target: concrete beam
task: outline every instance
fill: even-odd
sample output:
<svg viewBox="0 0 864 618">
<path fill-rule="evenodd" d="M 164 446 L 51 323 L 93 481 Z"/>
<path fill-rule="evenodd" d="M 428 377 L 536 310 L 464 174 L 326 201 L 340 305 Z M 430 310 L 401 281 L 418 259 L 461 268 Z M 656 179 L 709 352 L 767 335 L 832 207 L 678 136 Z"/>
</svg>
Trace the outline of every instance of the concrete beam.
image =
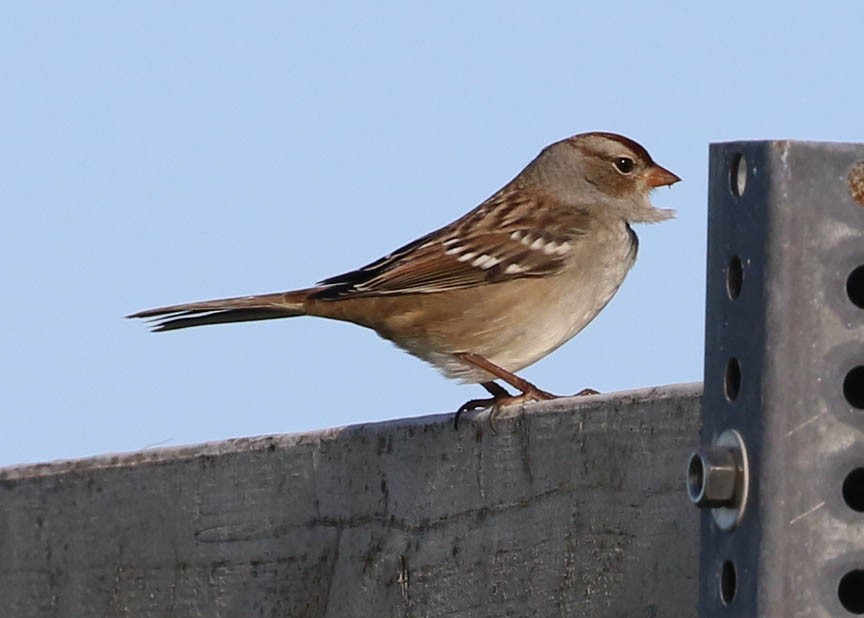
<svg viewBox="0 0 864 618">
<path fill-rule="evenodd" d="M 0 616 L 22 618 L 41 616 L 278 616 L 283 617 L 424 616 L 428 617 L 545 616 L 693 616 L 697 604 L 698 519 L 683 490 L 684 464 L 698 437 L 701 385 L 691 384 L 540 403 L 501 414 L 493 435 L 483 413 L 453 431 L 450 415 L 430 416 L 302 434 L 261 437 L 0 470 Z"/>
</svg>

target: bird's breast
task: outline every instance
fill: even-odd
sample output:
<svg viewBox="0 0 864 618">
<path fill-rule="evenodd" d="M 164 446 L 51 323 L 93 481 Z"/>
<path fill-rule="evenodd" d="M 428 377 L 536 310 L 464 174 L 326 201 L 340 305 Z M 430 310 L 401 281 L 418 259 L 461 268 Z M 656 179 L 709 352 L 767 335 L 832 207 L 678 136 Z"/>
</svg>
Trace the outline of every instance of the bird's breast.
<svg viewBox="0 0 864 618">
<path fill-rule="evenodd" d="M 635 235 L 624 225 L 621 229 L 583 244 L 560 274 L 553 276 L 523 279 L 485 287 L 473 300 L 464 306 L 463 318 L 456 321 L 463 326 L 454 326 L 452 341 L 462 348 L 433 353 L 427 359 L 449 376 L 470 381 L 484 381 L 490 378 L 485 373 L 466 367 L 446 352 L 473 352 L 512 372 L 518 371 L 544 357 L 571 339 L 596 317 L 614 296 L 635 260 L 636 250 Z"/>
</svg>

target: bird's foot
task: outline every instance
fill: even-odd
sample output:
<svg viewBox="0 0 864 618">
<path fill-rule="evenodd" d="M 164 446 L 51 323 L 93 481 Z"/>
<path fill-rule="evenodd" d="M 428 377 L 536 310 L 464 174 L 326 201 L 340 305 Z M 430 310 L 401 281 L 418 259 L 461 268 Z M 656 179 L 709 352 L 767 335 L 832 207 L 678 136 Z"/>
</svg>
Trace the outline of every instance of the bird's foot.
<svg viewBox="0 0 864 618">
<path fill-rule="evenodd" d="M 600 394 L 600 392 L 592 388 L 585 388 L 580 391 L 573 396 L 585 396 L 596 395 Z"/>
<path fill-rule="evenodd" d="M 489 418 L 489 425 L 494 434 L 498 434 L 495 420 L 502 408 L 514 405 L 523 405 L 530 402 L 554 399 L 558 396 L 538 388 L 532 384 L 526 383 L 527 388 L 520 394 L 512 395 L 493 381 L 481 384 L 494 396 L 490 398 L 474 399 L 470 400 L 461 406 L 454 416 L 454 429 L 458 429 L 458 423 L 462 413 L 483 409 L 490 409 Z"/>
</svg>

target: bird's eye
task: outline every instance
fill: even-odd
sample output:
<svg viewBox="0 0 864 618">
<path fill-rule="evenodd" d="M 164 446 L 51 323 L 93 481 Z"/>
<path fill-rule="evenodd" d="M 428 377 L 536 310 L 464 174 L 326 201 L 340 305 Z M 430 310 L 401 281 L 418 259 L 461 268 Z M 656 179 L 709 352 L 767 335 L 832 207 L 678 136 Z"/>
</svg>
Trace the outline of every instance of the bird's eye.
<svg viewBox="0 0 864 618">
<path fill-rule="evenodd" d="M 618 157 L 614 159 L 614 164 L 617 170 L 623 174 L 629 174 L 633 170 L 634 166 L 634 162 L 631 158 L 625 157 Z"/>
</svg>

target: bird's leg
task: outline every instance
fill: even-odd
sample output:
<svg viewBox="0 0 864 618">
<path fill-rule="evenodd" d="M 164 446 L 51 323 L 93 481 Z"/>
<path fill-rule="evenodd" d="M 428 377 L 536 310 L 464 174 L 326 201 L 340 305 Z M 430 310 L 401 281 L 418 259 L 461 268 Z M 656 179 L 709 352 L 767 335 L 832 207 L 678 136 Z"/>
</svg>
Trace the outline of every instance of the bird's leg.
<svg viewBox="0 0 864 618">
<path fill-rule="evenodd" d="M 545 400 L 560 397 L 555 395 L 542 390 L 531 383 L 489 361 L 481 356 L 469 353 L 456 354 L 465 361 L 494 375 L 522 392 L 530 400 Z M 573 396 L 586 396 L 601 394 L 597 390 L 589 387 L 581 390 Z M 487 384 L 490 384 L 504 393 L 502 397 L 510 396 L 495 383 L 483 383 L 484 387 L 492 394 L 498 396 Z"/>
<path fill-rule="evenodd" d="M 479 355 L 471 353 L 457 353 L 457 357 L 479 369 L 487 372 L 510 385 L 521 392 L 521 397 L 526 397 L 526 400 L 543 400 L 556 398 L 557 396 L 540 389 L 533 384 L 508 371 Z M 486 387 L 497 399 L 501 396 L 488 387 Z"/>
<path fill-rule="evenodd" d="M 482 383 L 481 384 L 486 390 L 496 398 L 509 397 L 510 393 L 505 389 L 496 383 L 491 381 Z"/>
<path fill-rule="evenodd" d="M 494 418 L 503 406 L 541 400 L 553 399 L 557 396 L 542 390 L 531 383 L 489 361 L 483 357 L 472 353 L 459 353 L 455 355 L 467 363 L 492 375 L 519 390 L 522 394 L 512 395 L 502 387 L 491 381 L 482 383 L 483 387 L 492 394 L 492 398 L 471 400 L 462 405 L 456 413 L 454 420 L 454 427 L 458 428 L 458 421 L 463 412 L 484 408 L 491 408 L 489 422 L 495 434 Z"/>
</svg>

